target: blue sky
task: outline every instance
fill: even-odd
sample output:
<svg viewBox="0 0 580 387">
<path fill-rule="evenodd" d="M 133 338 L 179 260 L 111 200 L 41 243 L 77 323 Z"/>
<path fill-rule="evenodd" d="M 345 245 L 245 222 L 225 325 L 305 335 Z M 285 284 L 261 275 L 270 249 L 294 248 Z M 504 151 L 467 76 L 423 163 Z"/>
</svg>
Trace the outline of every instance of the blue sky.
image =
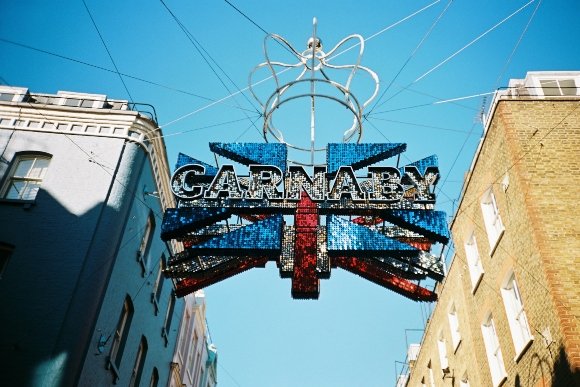
<svg viewBox="0 0 580 387">
<path fill-rule="evenodd" d="M 301 52 L 312 33 L 312 18 L 318 18 L 318 31 L 327 51 L 349 34 L 359 34 L 366 39 L 362 64 L 374 70 L 381 79 L 381 99 L 365 121 L 363 142 L 403 142 L 409 144 L 403 161 L 412 161 L 435 153 L 439 156 L 441 175 L 438 209 L 451 213 L 482 131 L 479 115 L 490 104 L 490 94 L 451 102 L 447 100 L 493 92 L 496 88 L 506 86 L 510 78 L 524 78 L 527 71 L 580 69 L 580 51 L 578 47 L 580 4 L 577 0 L 401 1 L 295 1 L 277 2 L 164 0 L 166 5 L 186 30 L 186 34 L 161 1 L 106 1 L 84 0 L 98 29 L 98 33 L 82 0 L 57 2 L 4 0 L 0 4 L 0 82 L 40 93 L 55 93 L 59 90 L 104 94 L 114 99 L 126 99 L 154 105 L 164 134 L 171 166 L 179 151 L 212 163 L 208 142 L 260 142 L 261 121 L 258 105 L 246 91 L 250 70 L 265 60 L 262 47 L 265 31 L 281 35 Z M 430 305 L 418 304 L 341 270 L 334 270 L 330 279 L 322 281 L 319 301 L 292 301 L 289 280 L 280 279 L 273 263 L 265 269 L 256 269 L 207 288 L 209 326 L 219 354 L 218 378 L 220 387 L 275 386 L 394 386 L 396 361 L 405 360 L 406 342 L 420 340 L 420 333 L 405 330 L 422 328 Z M 345 125 L 329 106 L 320 110 L 326 118 L 318 133 L 322 141 L 339 141 Z M 278 123 L 290 136 L 307 137 L 310 129 L 291 117 L 304 117 L 293 105 Z M 337 64 L 353 63 L 354 49 L 336 59 Z M 282 61 L 289 55 L 272 45 L 272 56 Z M 259 85 L 260 93 L 272 93 L 272 81 Z M 361 78 L 361 95 L 369 90 Z M 124 75 L 122 83 L 115 67 Z"/>
</svg>

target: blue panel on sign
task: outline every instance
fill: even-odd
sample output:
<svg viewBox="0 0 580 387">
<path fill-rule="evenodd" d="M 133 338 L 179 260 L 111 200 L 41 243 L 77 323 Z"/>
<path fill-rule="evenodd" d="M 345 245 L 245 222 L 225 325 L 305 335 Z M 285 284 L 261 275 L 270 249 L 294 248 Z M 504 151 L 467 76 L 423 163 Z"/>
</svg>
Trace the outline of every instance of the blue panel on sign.
<svg viewBox="0 0 580 387">
<path fill-rule="evenodd" d="M 198 160 L 182 153 L 179 153 L 178 158 L 175 169 L 177 169 L 184 165 L 191 164 L 196 164 L 201 165 L 205 167 L 205 175 L 214 176 L 217 174 L 218 170 L 217 168 L 211 165 Z"/>
<path fill-rule="evenodd" d="M 211 255 L 229 255 L 244 256 L 250 254 L 255 254 L 259 256 L 277 254 L 281 254 L 283 217 L 282 215 L 274 215 L 263 220 L 208 240 L 200 244 L 190 247 L 190 251 L 194 253 L 197 251 L 200 255 L 204 254 Z"/>
<path fill-rule="evenodd" d="M 226 219 L 230 216 L 230 209 L 218 207 L 210 208 L 193 208 L 183 207 L 181 208 L 168 208 L 165 212 L 161 229 L 161 239 L 167 240 L 185 235 L 186 233 L 212 224 L 218 221 Z"/>
<path fill-rule="evenodd" d="M 274 143 L 210 143 L 210 150 L 215 153 L 242 164 L 247 165 L 253 164 L 266 165 L 272 165 L 278 167 L 283 172 L 285 172 L 287 163 L 287 149 L 286 144 Z"/>
<path fill-rule="evenodd" d="M 432 239 L 438 242 L 447 243 L 449 239 L 449 231 L 447 223 L 447 216 L 445 212 L 439 211 L 413 210 L 391 210 L 384 213 L 384 216 L 386 220 L 396 225 L 403 227 Z"/>
<path fill-rule="evenodd" d="M 327 149 L 327 171 L 330 175 L 334 175 L 341 166 L 350 166 L 355 170 L 359 169 L 384 160 L 401 153 L 406 150 L 406 144 L 402 143 L 365 143 L 361 144 L 351 143 L 329 143 Z"/>
<path fill-rule="evenodd" d="M 419 250 L 407 244 L 385 236 L 364 226 L 357 225 L 346 219 L 341 218 L 335 215 L 329 215 L 327 218 L 327 246 L 329 255 L 333 254 L 341 256 L 349 255 L 356 256 L 370 256 L 374 255 L 379 256 L 407 256 L 416 255 Z"/>
<path fill-rule="evenodd" d="M 438 159 L 436 155 L 432 155 L 425 158 L 416 161 L 406 165 L 407 166 L 413 166 L 417 167 L 417 170 L 422 174 L 420 175 L 424 175 L 427 167 L 438 167 Z M 404 167 L 400 168 L 401 175 L 405 174 L 404 173 Z"/>
</svg>

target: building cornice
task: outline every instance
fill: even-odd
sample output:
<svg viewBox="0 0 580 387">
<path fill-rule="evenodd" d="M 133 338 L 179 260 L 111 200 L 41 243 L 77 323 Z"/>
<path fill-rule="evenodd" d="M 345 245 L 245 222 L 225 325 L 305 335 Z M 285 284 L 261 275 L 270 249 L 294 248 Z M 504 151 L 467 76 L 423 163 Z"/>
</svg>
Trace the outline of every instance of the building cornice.
<svg viewBox="0 0 580 387">
<path fill-rule="evenodd" d="M 157 190 L 163 209 L 176 206 L 169 185 L 170 178 L 166 150 L 161 130 L 153 120 L 136 111 L 107 109 L 72 107 L 59 105 L 22 102 L 0 102 L 0 129 L 28 132 L 39 132 L 61 134 L 73 136 L 104 137 L 122 139 L 138 144 L 148 153 L 157 186 Z"/>
</svg>

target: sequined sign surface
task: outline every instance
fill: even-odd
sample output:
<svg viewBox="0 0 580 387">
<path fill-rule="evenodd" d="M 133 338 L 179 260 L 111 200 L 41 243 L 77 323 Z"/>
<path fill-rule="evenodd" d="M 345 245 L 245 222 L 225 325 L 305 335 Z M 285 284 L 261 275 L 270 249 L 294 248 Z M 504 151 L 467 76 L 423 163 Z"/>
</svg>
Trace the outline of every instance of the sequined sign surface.
<svg viewBox="0 0 580 387">
<path fill-rule="evenodd" d="M 414 300 L 434 301 L 437 294 L 420 285 L 420 281 L 428 277 L 438 281 L 443 278 L 443 261 L 430 253 L 433 243 L 448 243 L 449 235 L 445 212 L 434 211 L 435 199 L 434 189 L 439 176 L 437 157 L 430 156 L 407 165 L 398 165 L 399 155 L 406 150 L 406 144 L 393 143 L 363 144 L 341 143 L 328 145 L 326 149 L 326 165 L 306 168 L 298 165 L 287 166 L 287 145 L 280 143 L 210 143 L 211 151 L 236 163 L 216 167 L 180 153 L 170 185 L 179 206 L 166 210 L 162 226 L 162 239 L 180 241 L 184 248 L 169 260 L 164 274 L 174 279 L 177 296 L 183 296 L 252 268 L 264 267 L 269 260 L 275 262 L 282 278 L 291 278 L 291 297 L 299 299 L 317 299 L 320 291 L 320 280 L 330 278 L 332 268 L 341 268 Z M 388 159 L 394 159 L 394 165 L 381 165 Z"/>
</svg>

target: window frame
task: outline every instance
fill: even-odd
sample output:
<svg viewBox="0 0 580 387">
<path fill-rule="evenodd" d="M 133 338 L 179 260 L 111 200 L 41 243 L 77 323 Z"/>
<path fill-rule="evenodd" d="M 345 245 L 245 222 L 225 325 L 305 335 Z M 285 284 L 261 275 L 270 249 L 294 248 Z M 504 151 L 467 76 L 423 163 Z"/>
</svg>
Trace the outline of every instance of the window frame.
<svg viewBox="0 0 580 387">
<path fill-rule="evenodd" d="M 515 273 L 511 270 L 508 274 L 501 288 L 501 293 L 511 334 L 515 352 L 514 361 L 518 361 L 523 355 L 526 350 L 531 344 L 534 338 L 531 331 L 528 319 L 526 315 L 519 288 L 518 283 L 515 277 Z"/>
<path fill-rule="evenodd" d="M 447 314 L 451 335 L 451 340 L 453 352 L 456 352 L 462 339 L 461 334 L 459 327 L 459 320 L 457 308 L 455 302 L 452 302 L 448 310 Z"/>
<path fill-rule="evenodd" d="M 121 312 L 113 337 L 113 341 L 111 344 L 111 349 L 109 353 L 109 360 L 108 364 L 114 373 L 115 383 L 119 377 L 119 369 L 125 348 L 134 312 L 134 307 L 131 298 L 127 295 L 124 300 Z"/>
<path fill-rule="evenodd" d="M 7 266 L 12 257 L 14 250 L 14 246 L 10 244 L 6 243 L 0 242 L 0 280 L 2 279 Z"/>
<path fill-rule="evenodd" d="M 508 379 L 504 361 L 498 334 L 492 314 L 490 312 L 482 323 L 481 326 L 482 334 L 492 381 L 492 385 L 495 387 L 499 386 Z"/>
<path fill-rule="evenodd" d="M 443 377 L 449 370 L 449 362 L 446 341 L 442 330 L 440 330 L 437 339 L 437 346 L 439 357 L 440 363 L 440 367 L 443 373 Z"/>
<path fill-rule="evenodd" d="M 496 249 L 505 231 L 505 227 L 502 220 L 497 202 L 497 200 L 492 188 L 489 188 L 482 197 L 480 204 L 482 210 L 484 223 L 490 247 L 490 251 L 489 255 L 492 256 Z"/>
<path fill-rule="evenodd" d="M 149 254 L 150 248 L 152 243 L 156 225 L 153 212 L 151 210 L 147 217 L 147 221 L 145 225 L 143 236 L 137 251 L 137 260 L 140 264 L 142 269 L 142 276 L 145 277 L 147 273 L 149 266 Z"/>
<path fill-rule="evenodd" d="M 464 244 L 464 249 L 470 277 L 472 288 L 472 295 L 477 290 L 485 272 L 482 261 L 482 258 L 478 248 L 477 239 L 474 231 L 472 231 Z"/>
<path fill-rule="evenodd" d="M 176 291 L 172 290 L 169 301 L 162 329 L 162 336 L 165 340 L 165 346 L 167 347 L 169 343 L 169 334 L 171 327 L 175 307 L 176 303 L 176 297 L 175 292 Z"/>
<path fill-rule="evenodd" d="M 542 93 L 542 96 L 547 97 L 565 97 L 574 96 L 578 95 L 577 92 L 579 86 L 576 83 L 575 77 L 570 76 L 559 77 L 555 77 L 539 78 L 538 83 Z M 571 81 L 574 85 L 573 87 L 562 85 L 562 83 L 567 81 Z M 546 93 L 547 90 L 553 90 L 558 92 L 556 93 Z M 572 89 L 576 91 L 571 94 L 565 90 Z M 555 86 L 549 86 L 550 83 Z"/>
<path fill-rule="evenodd" d="M 44 181 L 45 181 L 46 175 L 53 157 L 51 154 L 45 152 L 31 151 L 24 151 L 15 153 L 10 164 L 11 164 L 5 176 L 1 186 L 0 195 L 1 200 L 26 203 L 33 203 L 36 199 Z M 25 186 L 24 191 L 28 193 L 34 190 L 34 187 L 31 191 L 28 184 L 32 182 L 37 186 L 31 198 L 29 193 L 25 199 L 19 192 L 17 198 L 7 196 L 11 192 L 14 181 L 25 182 Z M 19 169 L 20 163 L 28 160 L 33 160 L 32 164 L 27 171 L 25 176 L 14 176 Z M 38 160 L 42 160 L 46 161 L 46 165 L 41 168 L 40 176 L 30 176 L 30 172 L 34 169 Z"/>
<path fill-rule="evenodd" d="M 431 360 L 429 360 L 427 365 L 430 387 L 435 387 L 435 379 L 433 371 L 432 364 Z"/>
<path fill-rule="evenodd" d="M 163 272 L 166 267 L 167 267 L 165 255 L 166 254 L 162 253 L 159 262 L 159 268 L 156 280 L 151 295 L 151 301 L 154 305 L 155 310 L 154 312 L 157 316 L 159 312 L 162 292 L 165 279 Z"/>
<path fill-rule="evenodd" d="M 157 368 L 155 367 L 153 367 L 149 384 L 149 387 L 158 387 L 159 379 L 159 372 Z"/>
<path fill-rule="evenodd" d="M 135 363 L 133 367 L 129 384 L 129 387 L 139 386 L 140 384 L 142 375 L 148 350 L 148 345 L 146 337 L 142 335 L 139 345 L 135 360 Z"/>
</svg>

